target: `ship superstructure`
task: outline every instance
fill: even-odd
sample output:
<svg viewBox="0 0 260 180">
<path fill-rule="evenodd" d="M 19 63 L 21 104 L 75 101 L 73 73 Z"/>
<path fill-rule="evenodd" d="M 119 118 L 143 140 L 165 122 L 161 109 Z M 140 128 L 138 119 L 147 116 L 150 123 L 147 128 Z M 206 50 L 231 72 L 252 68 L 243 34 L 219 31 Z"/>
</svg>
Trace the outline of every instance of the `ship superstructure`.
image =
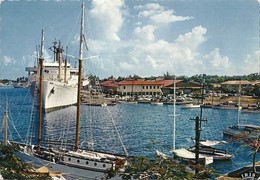
<svg viewBox="0 0 260 180">
<path fill-rule="evenodd" d="M 54 46 L 50 48 L 54 54 L 54 58 L 52 62 L 43 62 L 43 82 L 42 86 L 43 86 L 42 90 L 43 108 L 45 112 L 49 112 L 55 110 L 75 104 L 76 104 L 77 100 L 77 95 L 78 73 L 78 68 L 72 67 L 70 63 L 66 62 L 68 60 L 63 58 L 63 53 L 64 51 L 59 41 L 58 47 L 56 47 L 57 42 L 54 42 Z M 26 67 L 26 71 L 28 71 L 28 80 L 30 84 L 30 89 L 33 96 L 36 97 L 38 96 L 38 91 L 39 67 L 37 61 L 37 65 L 33 67 Z"/>
</svg>

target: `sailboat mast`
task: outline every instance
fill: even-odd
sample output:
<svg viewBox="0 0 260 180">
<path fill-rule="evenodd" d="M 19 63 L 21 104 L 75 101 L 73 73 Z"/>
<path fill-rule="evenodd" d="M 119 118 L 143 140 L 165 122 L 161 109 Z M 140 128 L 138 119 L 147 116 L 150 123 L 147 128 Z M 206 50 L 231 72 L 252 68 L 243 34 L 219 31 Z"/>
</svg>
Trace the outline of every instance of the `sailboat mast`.
<svg viewBox="0 0 260 180">
<path fill-rule="evenodd" d="M 174 77 L 174 97 L 173 112 L 174 110 L 173 115 L 173 119 L 174 117 L 173 124 L 173 150 L 175 150 L 175 146 L 176 142 L 175 143 L 176 136 L 175 138 L 176 134 L 176 77 Z"/>
<path fill-rule="evenodd" d="M 237 115 L 237 124 L 239 127 L 240 121 L 239 117 L 240 118 L 239 116 L 240 114 L 239 115 L 240 111 L 240 103 L 241 89 L 241 81 L 239 85 L 238 98 L 238 102 Z"/>
<path fill-rule="evenodd" d="M 40 147 L 41 135 L 42 125 L 41 127 L 42 123 L 42 80 L 43 68 L 44 52 L 43 54 L 44 50 L 44 31 L 42 28 L 41 48 L 41 55 L 39 59 L 40 74 L 39 79 L 39 111 L 38 128 L 38 132 L 37 149 L 37 153 L 40 153 Z"/>
<path fill-rule="evenodd" d="M 78 85 L 77 102 L 77 111 L 76 128 L 75 146 L 74 148 L 75 148 L 76 151 L 78 148 L 79 141 L 80 123 L 80 108 L 81 98 L 80 100 L 81 94 L 81 88 L 82 80 L 81 82 L 82 76 L 82 69 L 83 51 L 83 41 L 84 23 L 84 1 L 82 4 L 82 13 L 81 22 L 80 39 L 79 57 L 79 65 L 78 72 L 79 70 L 78 79 Z"/>
<path fill-rule="evenodd" d="M 3 119 L 4 123 L 4 145 L 7 145 L 7 126 L 8 112 L 8 100 L 6 97 L 6 111 L 4 113 L 4 121 Z"/>
<path fill-rule="evenodd" d="M 201 95 L 201 99 L 200 112 L 200 118 L 202 121 L 203 108 L 202 108 L 204 96 L 205 83 L 204 74 L 203 75 L 202 84 Z M 201 123 L 201 121 L 199 122 Z M 201 126 L 201 124 L 199 125 Z"/>
</svg>

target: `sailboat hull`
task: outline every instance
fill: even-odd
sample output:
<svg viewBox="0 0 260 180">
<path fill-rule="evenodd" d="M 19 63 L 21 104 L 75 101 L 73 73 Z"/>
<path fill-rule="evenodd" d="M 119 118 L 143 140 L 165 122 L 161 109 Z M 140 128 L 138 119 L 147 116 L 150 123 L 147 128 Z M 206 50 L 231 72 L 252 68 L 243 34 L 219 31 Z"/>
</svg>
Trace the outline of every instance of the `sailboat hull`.
<svg viewBox="0 0 260 180">
<path fill-rule="evenodd" d="M 214 161 L 215 160 L 227 160 L 233 158 L 233 155 L 226 152 L 228 151 L 220 149 L 219 149 L 211 147 L 203 146 L 202 145 L 199 149 L 199 154 L 204 156 L 207 157 L 212 157 Z M 196 152 L 195 147 L 193 147 L 188 150 L 194 153 Z"/>
<path fill-rule="evenodd" d="M 79 169 L 92 170 L 101 172 L 105 172 L 111 169 L 115 170 L 116 167 L 121 168 L 125 166 L 125 159 L 124 157 L 108 153 L 93 151 L 88 150 L 66 151 L 65 152 L 60 150 L 50 149 L 42 147 L 41 149 L 41 153 L 39 154 L 36 153 L 36 146 L 30 146 L 17 142 L 10 142 L 20 150 L 16 152 L 17 156 L 23 161 L 27 162 L 33 159 L 33 162 L 45 162 L 45 164 L 59 164 L 72 167 Z M 62 168 L 60 171 L 65 172 Z"/>
<path fill-rule="evenodd" d="M 113 163 L 109 162 L 110 161 L 105 162 L 105 161 L 103 162 L 91 159 L 84 158 L 71 156 L 65 155 L 60 162 L 61 163 L 70 166 L 85 169 L 93 170 L 103 172 L 114 167 Z"/>
<path fill-rule="evenodd" d="M 33 155 L 28 154 L 20 151 L 17 151 L 16 154 L 22 161 L 26 162 L 30 162 L 35 168 L 39 168 L 43 166 L 47 167 L 49 171 L 58 172 L 62 172 L 64 178 L 73 179 L 85 179 L 86 177 L 90 179 L 94 179 L 96 178 L 100 179 L 104 178 L 105 180 L 105 174 L 102 172 L 93 171 L 89 169 L 84 169 L 76 167 L 69 166 L 65 164 L 63 164 L 47 161 Z"/>
</svg>

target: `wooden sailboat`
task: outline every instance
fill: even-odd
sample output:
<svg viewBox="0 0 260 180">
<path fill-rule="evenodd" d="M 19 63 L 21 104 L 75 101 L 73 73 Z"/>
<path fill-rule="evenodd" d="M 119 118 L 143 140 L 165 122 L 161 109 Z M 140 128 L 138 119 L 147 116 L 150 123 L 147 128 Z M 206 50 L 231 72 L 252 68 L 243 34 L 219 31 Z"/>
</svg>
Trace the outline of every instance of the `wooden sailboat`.
<svg viewBox="0 0 260 180">
<path fill-rule="evenodd" d="M 198 116 L 194 119 L 190 119 L 195 121 L 195 146 L 191 147 L 192 148 L 174 150 L 172 151 L 175 156 L 183 160 L 188 161 L 194 161 L 195 159 L 195 163 L 199 163 L 199 161 L 204 161 L 205 165 L 212 163 L 213 163 L 213 160 L 222 160 L 229 159 L 233 157 L 233 155 L 228 153 L 224 150 L 215 148 L 216 147 L 212 147 L 212 143 L 209 143 L 209 141 L 205 141 L 208 142 L 203 144 L 201 140 L 200 139 L 201 126 L 201 122 L 207 120 L 202 119 L 202 107 L 200 107 L 200 116 Z M 201 104 L 203 104 L 203 103 L 203 102 L 204 82 L 201 94 Z"/>
<path fill-rule="evenodd" d="M 79 63 L 78 87 L 77 100 L 77 113 L 76 126 L 75 143 L 71 149 L 51 148 L 42 147 L 41 144 L 42 138 L 41 140 L 42 111 L 42 100 L 41 95 L 39 95 L 39 115 L 38 128 L 37 149 L 33 146 L 19 143 L 15 143 L 22 151 L 18 152 L 18 156 L 28 160 L 37 161 L 42 160 L 40 161 L 48 164 L 52 163 L 51 167 L 57 170 L 68 173 L 73 174 L 73 177 L 84 177 L 85 170 L 89 170 L 98 171 L 104 172 L 112 169 L 119 168 L 123 168 L 126 162 L 126 158 L 123 156 L 116 155 L 109 153 L 102 152 L 90 150 L 82 149 L 79 146 L 80 122 L 80 110 L 81 98 L 80 100 L 82 77 L 83 46 L 84 36 L 83 34 L 84 30 L 84 3 L 82 3 L 82 9 L 80 37 Z M 40 69 L 40 76 L 39 80 L 40 84 L 40 94 L 42 93 L 42 79 L 43 53 L 41 53 L 39 61 Z M 44 46 L 44 33 L 42 30 L 42 36 L 41 51 L 43 52 Z"/>
<path fill-rule="evenodd" d="M 230 159 L 234 157 L 233 154 L 228 153 L 227 150 L 219 149 L 221 148 L 216 148 L 215 146 L 222 143 L 226 143 L 222 141 L 212 141 L 206 140 L 204 141 L 200 141 L 199 152 L 200 155 L 202 155 L 206 157 L 208 156 L 213 158 L 213 160 L 226 160 Z M 194 153 L 195 153 L 195 149 L 196 148 L 192 147 L 188 149 L 188 150 Z"/>
</svg>

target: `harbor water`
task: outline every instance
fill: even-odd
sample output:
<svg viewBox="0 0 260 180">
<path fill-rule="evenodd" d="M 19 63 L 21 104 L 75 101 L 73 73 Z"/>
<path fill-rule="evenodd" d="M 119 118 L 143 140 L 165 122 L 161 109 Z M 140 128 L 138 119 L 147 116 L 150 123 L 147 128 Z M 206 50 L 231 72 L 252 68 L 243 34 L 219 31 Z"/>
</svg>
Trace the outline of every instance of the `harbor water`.
<svg viewBox="0 0 260 180">
<path fill-rule="evenodd" d="M 155 157 L 155 150 L 159 150 L 171 156 L 169 152 L 173 147 L 173 105 L 157 105 L 133 103 L 119 103 L 114 106 L 101 107 L 81 105 L 81 124 L 80 141 L 82 146 L 99 150 L 111 152 L 119 154 L 125 154 L 122 143 L 130 156 L 145 156 L 151 158 Z M 35 115 L 32 115 L 33 105 L 33 99 L 27 89 L 19 89 L 7 87 L 0 87 L 0 118 L 3 119 L 3 115 L 6 108 L 6 98 L 8 98 L 9 130 L 9 138 L 15 140 L 35 135 L 36 130 L 31 126 L 37 123 L 33 121 Z M 43 137 L 45 140 L 52 139 L 60 140 L 62 142 L 73 142 L 75 128 L 76 110 L 75 105 L 67 108 L 45 114 L 43 122 Z M 208 108 L 203 110 L 203 118 L 208 120 L 202 123 L 201 139 L 214 140 L 227 140 L 223 136 L 223 129 L 230 126 L 237 124 L 237 110 L 225 110 Z M 176 114 L 179 114 L 176 118 L 176 149 L 189 147 L 194 145 L 193 139 L 195 135 L 195 121 L 190 119 L 200 115 L 200 108 L 188 109 L 183 109 L 176 105 Z M 209 167 L 213 167 L 217 173 L 223 174 L 252 163 L 253 156 L 253 151 L 244 145 L 234 142 L 229 142 L 220 147 L 226 149 L 235 156 L 233 159 L 225 161 L 216 161 Z M 249 124 L 260 125 L 260 113 L 239 113 L 240 123 Z M 3 130 L 1 129 L 0 139 L 3 139 Z M 259 153 L 256 160 L 260 160 Z M 3 123 L 0 122 L 1 128 Z M 34 130 L 33 134 L 31 130 Z"/>
</svg>

